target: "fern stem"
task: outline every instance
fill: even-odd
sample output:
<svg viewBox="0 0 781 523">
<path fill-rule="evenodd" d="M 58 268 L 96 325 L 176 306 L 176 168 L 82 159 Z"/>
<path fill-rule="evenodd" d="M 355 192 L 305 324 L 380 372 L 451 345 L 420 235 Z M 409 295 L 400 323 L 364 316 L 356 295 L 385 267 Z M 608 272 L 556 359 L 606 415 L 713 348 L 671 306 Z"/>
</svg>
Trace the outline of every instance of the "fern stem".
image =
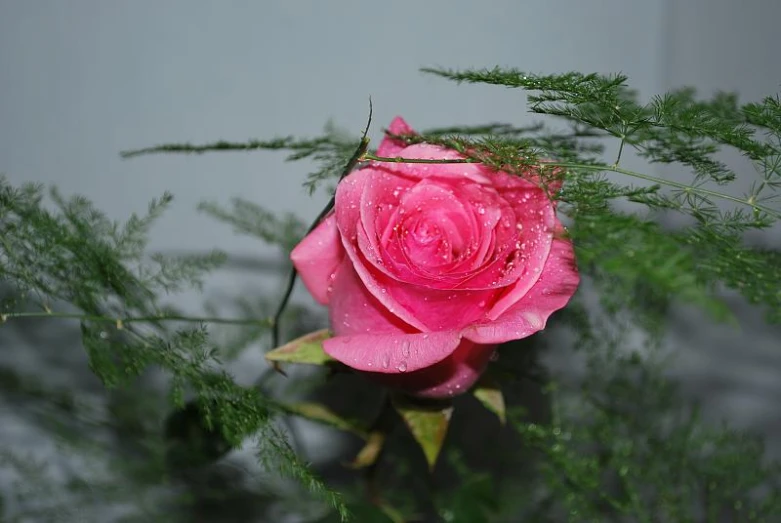
<svg viewBox="0 0 781 523">
<path fill-rule="evenodd" d="M 757 211 L 761 211 L 777 219 L 781 219 L 781 212 L 748 200 L 715 191 L 689 185 L 671 180 L 661 178 L 622 168 L 616 165 L 596 164 L 587 164 L 568 162 L 545 161 L 538 166 L 555 167 L 593 171 L 609 171 L 667 186 L 677 188 L 689 193 L 723 199 L 748 206 Z M 367 153 L 362 158 L 366 160 L 393 163 L 448 164 L 457 163 L 479 163 L 478 160 L 468 158 L 462 159 L 422 159 L 395 157 L 382 157 Z"/>
<path fill-rule="evenodd" d="M 10 319 L 29 318 L 53 318 L 112 323 L 119 325 L 134 323 L 139 323 L 165 321 L 193 323 L 205 323 L 239 325 L 256 325 L 268 327 L 272 326 L 272 320 L 268 318 L 260 319 L 246 319 L 176 315 L 159 315 L 119 317 L 73 313 L 39 311 L 41 312 L 11 312 L 0 314 L 0 324 Z"/>
</svg>

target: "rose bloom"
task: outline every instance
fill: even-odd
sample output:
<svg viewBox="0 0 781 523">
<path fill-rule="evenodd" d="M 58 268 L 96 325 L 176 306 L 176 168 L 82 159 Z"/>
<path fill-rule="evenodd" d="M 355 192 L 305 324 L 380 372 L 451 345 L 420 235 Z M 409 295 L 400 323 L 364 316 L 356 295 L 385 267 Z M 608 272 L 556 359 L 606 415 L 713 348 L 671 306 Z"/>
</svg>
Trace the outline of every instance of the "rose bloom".
<svg viewBox="0 0 781 523">
<path fill-rule="evenodd" d="M 328 306 L 333 336 L 322 345 L 328 355 L 385 385 L 419 397 L 444 398 L 463 393 L 471 387 L 485 369 L 498 344 L 530 336 L 543 329 L 550 314 L 566 305 L 580 283 L 571 242 L 563 238 L 563 228 L 555 213 L 555 204 L 537 184 L 540 176 L 532 170 L 524 177 L 498 172 L 478 163 L 434 164 L 374 162 L 346 176 L 337 186 L 334 210 L 291 253 L 292 260 L 308 290 L 318 302 Z M 464 157 L 452 150 L 428 144 L 409 145 L 386 136 L 377 151 L 378 156 L 423 159 L 456 159 Z M 393 134 L 413 133 L 402 118 L 396 118 L 388 129 Z"/>
</svg>

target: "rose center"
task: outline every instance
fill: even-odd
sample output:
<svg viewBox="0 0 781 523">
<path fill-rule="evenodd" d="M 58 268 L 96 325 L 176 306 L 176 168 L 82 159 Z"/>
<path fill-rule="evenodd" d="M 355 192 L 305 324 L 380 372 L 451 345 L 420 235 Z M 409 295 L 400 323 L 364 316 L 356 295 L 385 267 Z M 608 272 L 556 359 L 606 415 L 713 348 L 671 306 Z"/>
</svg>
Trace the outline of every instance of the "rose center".
<svg viewBox="0 0 781 523">
<path fill-rule="evenodd" d="M 441 239 L 441 231 L 438 226 L 427 221 L 419 221 L 412 232 L 414 241 L 421 245 L 426 245 L 437 240 Z"/>
<path fill-rule="evenodd" d="M 457 259 L 461 250 L 461 237 L 447 218 L 437 213 L 432 214 L 422 213 L 405 221 L 400 229 L 402 243 L 406 258 L 414 265 L 425 267 L 439 266 L 450 263 Z"/>
</svg>

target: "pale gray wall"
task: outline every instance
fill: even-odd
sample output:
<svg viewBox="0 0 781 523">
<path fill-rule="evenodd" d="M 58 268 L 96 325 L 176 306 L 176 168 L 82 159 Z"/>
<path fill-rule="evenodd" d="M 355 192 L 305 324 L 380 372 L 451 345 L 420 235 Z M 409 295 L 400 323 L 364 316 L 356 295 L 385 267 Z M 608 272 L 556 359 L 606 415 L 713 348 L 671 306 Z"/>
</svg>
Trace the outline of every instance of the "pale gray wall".
<svg viewBox="0 0 781 523">
<path fill-rule="evenodd" d="M 777 90 L 781 79 L 777 50 L 781 48 L 781 34 L 774 28 L 781 16 L 781 2 L 712 0 L 490 1 L 279 1 L 273 2 L 181 0 L 0 0 L 0 168 L 13 182 L 34 181 L 57 184 L 65 193 L 83 193 L 118 220 L 145 208 L 149 199 L 168 189 L 176 195 L 176 206 L 152 232 L 152 249 L 198 250 L 217 247 L 252 256 L 272 254 L 267 248 L 231 234 L 227 228 L 195 212 L 196 203 L 205 198 L 226 202 L 238 194 L 276 211 L 292 210 L 311 220 L 324 202 L 323 194 L 313 201 L 301 187 L 306 165 L 283 163 L 280 155 L 265 153 L 119 159 L 118 150 L 167 142 L 317 134 L 328 118 L 356 133 L 364 126 L 368 94 L 373 97 L 375 113 L 374 139 L 395 114 L 402 114 L 416 127 L 528 119 L 520 93 L 493 87 L 457 86 L 416 72 L 420 66 L 473 67 L 500 65 L 550 73 L 571 70 L 626 73 L 644 96 L 689 83 L 711 89 L 739 90 L 751 99 Z M 778 332 L 756 327 L 741 333 L 723 327 L 713 328 L 691 313 L 691 322 L 679 325 L 671 339 L 682 351 L 685 364 L 675 372 L 688 384 L 687 392 L 706 401 L 706 412 L 779 438 L 780 356 Z M 267 282 L 261 274 L 223 271 L 212 280 L 208 292 L 231 292 Z M 192 311 L 200 300 L 189 295 L 179 303 Z M 755 325 L 756 312 L 742 309 L 748 325 Z M 245 366 L 239 378 L 250 380 L 254 367 Z M 10 423 L 0 422 L 0 435 L 7 434 Z M 27 366 L 36 364 L 26 351 Z"/>
</svg>

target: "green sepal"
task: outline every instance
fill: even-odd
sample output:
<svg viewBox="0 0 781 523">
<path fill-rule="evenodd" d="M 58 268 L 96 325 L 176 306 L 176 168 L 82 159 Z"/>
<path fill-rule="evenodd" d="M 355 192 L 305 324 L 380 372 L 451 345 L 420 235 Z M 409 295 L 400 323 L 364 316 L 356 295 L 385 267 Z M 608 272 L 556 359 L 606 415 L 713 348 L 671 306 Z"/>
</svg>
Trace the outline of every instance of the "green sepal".
<svg viewBox="0 0 781 523">
<path fill-rule="evenodd" d="M 356 456 L 352 462 L 345 464 L 350 468 L 355 469 L 359 469 L 371 466 L 376 463 L 385 443 L 386 435 L 383 431 L 376 430 L 371 432 L 366 439 L 365 444 Z"/>
<path fill-rule="evenodd" d="M 394 394 L 391 399 L 394 408 L 402 418 L 413 436 L 422 449 L 430 470 L 433 470 L 443 445 L 453 410 L 452 403 L 448 401 L 444 402 L 438 401 L 422 401 L 398 394 Z"/>
<path fill-rule="evenodd" d="M 497 382 L 487 375 L 484 375 L 478 382 L 472 391 L 473 396 L 477 399 L 490 411 L 498 417 L 503 426 L 506 422 L 506 408 L 503 394 Z"/>
<path fill-rule="evenodd" d="M 301 417 L 348 432 L 352 433 L 364 439 L 369 438 L 369 432 L 359 422 L 343 417 L 321 404 L 312 402 L 300 402 L 289 404 L 280 404 L 280 407 L 288 413 Z"/>
<path fill-rule="evenodd" d="M 338 361 L 328 356 L 323 350 L 321 343 L 332 336 L 328 329 L 323 329 L 302 336 L 287 343 L 266 353 L 265 358 L 274 364 L 283 363 L 298 363 L 316 365 L 327 365 Z"/>
</svg>

